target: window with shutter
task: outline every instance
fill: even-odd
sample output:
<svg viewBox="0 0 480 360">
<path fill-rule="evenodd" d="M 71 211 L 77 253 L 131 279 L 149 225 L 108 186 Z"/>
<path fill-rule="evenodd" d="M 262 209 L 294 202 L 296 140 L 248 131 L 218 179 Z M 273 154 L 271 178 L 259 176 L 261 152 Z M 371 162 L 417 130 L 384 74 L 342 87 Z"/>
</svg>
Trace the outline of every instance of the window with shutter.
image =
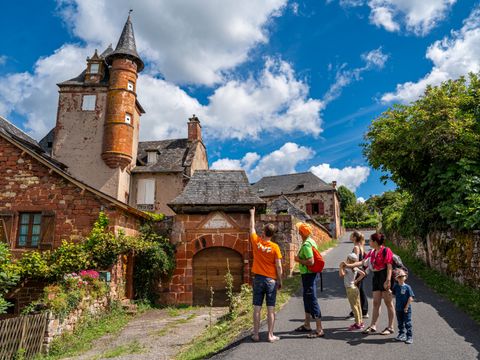
<svg viewBox="0 0 480 360">
<path fill-rule="evenodd" d="M 10 244 L 10 239 L 12 230 L 13 218 L 13 212 L 10 212 L 6 213 L 0 213 L 0 242 L 4 242 L 5 243 Z"/>
<path fill-rule="evenodd" d="M 42 213 L 19 213 L 19 225 L 17 243 L 17 247 L 26 247 L 37 248 L 40 242 L 41 231 L 42 217 Z"/>
<path fill-rule="evenodd" d="M 312 204 L 308 203 L 307 205 L 306 203 L 306 211 L 308 215 L 312 215 Z"/>
<path fill-rule="evenodd" d="M 41 235 L 40 238 L 39 249 L 44 250 L 48 250 L 53 249 L 54 244 L 55 226 L 55 212 L 43 211 L 42 214 Z"/>
<path fill-rule="evenodd" d="M 137 205 L 152 205 L 154 204 L 155 196 L 155 180 L 153 179 L 139 179 L 137 185 Z"/>
</svg>

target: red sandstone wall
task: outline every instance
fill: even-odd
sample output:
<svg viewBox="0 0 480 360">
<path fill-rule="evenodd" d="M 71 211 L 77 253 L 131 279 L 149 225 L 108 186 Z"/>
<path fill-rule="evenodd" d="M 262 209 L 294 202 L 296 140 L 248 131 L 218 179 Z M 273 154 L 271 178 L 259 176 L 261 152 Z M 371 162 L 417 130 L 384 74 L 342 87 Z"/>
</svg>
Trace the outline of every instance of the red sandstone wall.
<svg viewBox="0 0 480 360">
<path fill-rule="evenodd" d="M 228 247 L 238 252 L 243 256 L 244 264 L 243 281 L 249 283 L 251 278 L 250 269 L 252 258 L 251 248 L 249 240 L 249 214 L 226 214 L 225 216 L 232 220 L 232 228 L 214 229 L 208 229 L 202 228 L 202 223 L 208 220 L 210 214 L 181 214 L 176 216 L 171 237 L 172 241 L 177 247 L 176 259 L 177 261 L 177 267 L 171 280 L 167 283 L 162 284 L 161 293 L 158 300 L 162 303 L 173 304 L 193 304 L 193 256 L 198 252 L 206 248 L 219 246 Z"/>
<path fill-rule="evenodd" d="M 11 246 L 15 248 L 18 224 L 18 213 L 28 211 L 38 212 L 49 211 L 54 213 L 54 232 L 53 247 L 58 247 L 63 240 L 79 241 L 83 237 L 88 235 L 100 211 L 104 210 L 110 219 L 110 223 L 114 229 L 124 228 L 127 234 L 134 235 L 139 227 L 139 222 L 136 217 L 114 207 L 107 201 L 87 191 L 83 191 L 54 172 L 50 173 L 48 168 L 20 150 L 2 138 L 0 138 L 0 213 L 11 213 L 13 217 L 12 226 L 9 236 Z M 14 253 L 21 253 L 24 249 L 14 249 Z"/>
</svg>

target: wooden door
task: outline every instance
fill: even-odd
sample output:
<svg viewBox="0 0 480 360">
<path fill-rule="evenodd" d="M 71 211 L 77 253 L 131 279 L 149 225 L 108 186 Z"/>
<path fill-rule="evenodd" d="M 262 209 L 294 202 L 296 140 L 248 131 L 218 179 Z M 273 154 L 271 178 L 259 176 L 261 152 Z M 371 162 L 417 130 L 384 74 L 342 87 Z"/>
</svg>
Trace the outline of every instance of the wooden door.
<svg viewBox="0 0 480 360">
<path fill-rule="evenodd" d="M 210 305 L 211 292 L 210 287 L 214 290 L 213 301 L 213 306 L 228 306 L 227 301 L 225 275 L 227 274 L 227 259 L 230 272 L 233 277 L 233 284 L 234 292 L 239 292 L 243 279 L 243 263 L 242 256 L 237 252 L 231 249 L 222 247 L 213 247 L 202 250 L 193 257 L 193 301 L 194 305 Z"/>
</svg>

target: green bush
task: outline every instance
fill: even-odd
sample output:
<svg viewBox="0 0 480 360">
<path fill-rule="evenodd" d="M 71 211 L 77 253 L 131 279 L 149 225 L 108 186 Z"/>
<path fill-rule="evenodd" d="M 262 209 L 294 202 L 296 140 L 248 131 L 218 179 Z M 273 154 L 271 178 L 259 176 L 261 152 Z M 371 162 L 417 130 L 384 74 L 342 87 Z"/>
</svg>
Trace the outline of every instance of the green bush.
<svg viewBox="0 0 480 360">
<path fill-rule="evenodd" d="M 12 261 L 11 253 L 8 245 L 4 243 L 0 243 L 0 314 L 5 313 L 10 304 L 4 299 L 4 295 L 12 288 L 17 285 L 21 278 L 20 273 L 20 269 L 17 264 Z"/>
<path fill-rule="evenodd" d="M 42 252 L 36 251 L 28 251 L 30 252 L 25 252 L 17 263 L 17 264 L 21 270 L 21 274 L 22 278 L 38 278 L 47 279 L 51 277 L 51 275 L 49 263 L 51 255 L 49 251 Z"/>
<path fill-rule="evenodd" d="M 364 228 L 375 228 L 379 225 L 379 221 L 376 217 L 372 217 L 370 218 L 365 220 L 359 221 L 345 221 L 344 223 L 346 228 L 355 228 L 359 229 Z"/>
<path fill-rule="evenodd" d="M 66 274 L 79 271 L 83 269 L 88 269 L 92 262 L 90 253 L 85 248 L 83 243 L 75 243 L 63 241 L 61 246 L 53 251 L 48 261 L 50 269 L 49 272 L 54 279 L 61 279 Z"/>
</svg>

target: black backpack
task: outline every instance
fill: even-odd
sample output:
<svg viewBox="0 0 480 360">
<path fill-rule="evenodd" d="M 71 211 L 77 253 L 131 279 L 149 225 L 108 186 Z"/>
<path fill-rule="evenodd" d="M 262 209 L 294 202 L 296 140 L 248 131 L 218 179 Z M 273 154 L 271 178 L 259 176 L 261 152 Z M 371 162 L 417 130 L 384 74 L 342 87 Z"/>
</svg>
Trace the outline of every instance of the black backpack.
<svg viewBox="0 0 480 360">
<path fill-rule="evenodd" d="M 408 269 L 403 263 L 400 256 L 392 252 L 393 255 L 392 260 L 393 260 L 392 263 L 393 274 L 394 274 L 393 278 L 395 278 L 396 272 L 401 269 L 402 270 L 408 275 Z M 383 252 L 383 257 L 385 258 L 387 253 L 387 249 L 388 248 L 384 247 Z"/>
</svg>

